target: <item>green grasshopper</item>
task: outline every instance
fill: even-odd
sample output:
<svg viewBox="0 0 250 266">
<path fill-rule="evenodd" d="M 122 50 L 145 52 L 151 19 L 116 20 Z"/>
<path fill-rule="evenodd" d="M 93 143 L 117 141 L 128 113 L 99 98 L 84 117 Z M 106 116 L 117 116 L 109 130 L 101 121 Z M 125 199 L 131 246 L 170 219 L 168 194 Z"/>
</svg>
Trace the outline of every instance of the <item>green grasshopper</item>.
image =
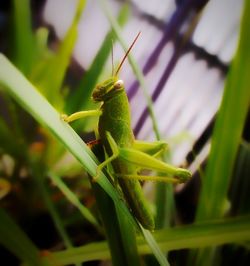
<svg viewBox="0 0 250 266">
<path fill-rule="evenodd" d="M 140 184 L 140 180 L 146 180 L 170 182 L 175 184 L 184 182 L 191 177 L 190 172 L 186 169 L 174 167 L 155 158 L 166 149 L 166 143 L 161 141 L 155 142 L 147 142 L 135 140 L 131 125 L 130 108 L 123 81 L 118 78 L 118 74 L 124 62 L 133 46 L 138 38 L 140 33 L 136 37 L 121 61 L 115 73 L 112 77 L 97 85 L 93 91 L 92 95 L 93 101 L 102 103 L 98 110 L 80 111 L 68 116 L 62 114 L 62 119 L 68 123 L 77 119 L 89 116 L 99 116 L 98 131 L 100 137 L 100 141 L 109 157 L 97 167 L 96 179 L 99 176 L 102 169 L 111 163 L 114 172 L 114 176 L 116 177 L 131 211 L 144 228 L 154 230 L 154 219 L 147 201 L 144 195 Z M 165 176 L 147 176 L 138 174 L 138 169 L 152 169 L 167 175 Z"/>
</svg>

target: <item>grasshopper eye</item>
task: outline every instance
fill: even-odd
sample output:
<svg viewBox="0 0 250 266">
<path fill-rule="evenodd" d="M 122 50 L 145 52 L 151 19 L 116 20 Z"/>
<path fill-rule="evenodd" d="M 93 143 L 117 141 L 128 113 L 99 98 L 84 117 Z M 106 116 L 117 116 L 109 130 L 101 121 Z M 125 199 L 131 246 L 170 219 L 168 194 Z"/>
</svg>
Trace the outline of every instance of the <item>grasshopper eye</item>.
<svg viewBox="0 0 250 266">
<path fill-rule="evenodd" d="M 124 87 L 124 83 L 123 80 L 117 80 L 114 84 L 115 89 L 119 89 L 123 87 Z"/>
</svg>

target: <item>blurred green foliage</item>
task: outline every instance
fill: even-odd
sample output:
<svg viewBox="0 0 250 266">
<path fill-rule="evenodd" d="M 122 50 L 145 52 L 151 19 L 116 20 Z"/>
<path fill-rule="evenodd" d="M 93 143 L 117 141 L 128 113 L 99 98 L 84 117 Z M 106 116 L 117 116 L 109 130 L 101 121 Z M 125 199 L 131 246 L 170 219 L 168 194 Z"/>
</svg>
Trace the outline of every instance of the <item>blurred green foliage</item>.
<svg viewBox="0 0 250 266">
<path fill-rule="evenodd" d="M 120 192 L 104 176 L 96 183 L 92 185 L 100 211 L 96 206 L 85 169 L 90 175 L 95 173 L 96 157 L 71 128 L 60 120 L 58 111 L 70 113 L 82 109 L 87 109 L 91 106 L 90 97 L 91 91 L 103 71 L 106 62 L 111 52 L 110 39 L 122 41 L 117 24 L 121 27 L 126 23 L 130 15 L 128 6 L 124 5 L 115 22 L 111 18 L 112 29 L 108 33 L 90 67 L 86 71 L 81 80 L 76 81 L 75 88 L 65 89 L 71 85 L 66 83 L 66 76 L 68 72 L 72 53 L 77 37 L 77 26 L 87 1 L 78 1 L 75 17 L 63 40 L 59 44 L 56 50 L 50 49 L 48 41 L 49 31 L 45 27 L 32 30 L 32 17 L 29 0 L 12 0 L 12 7 L 10 45 L 8 60 L 4 55 L 0 55 L 0 97 L 1 102 L 0 137 L 0 243 L 26 265 L 80 265 L 83 261 L 108 259 L 112 255 L 114 265 L 127 265 L 129 260 L 132 265 L 137 265 L 141 257 L 132 258 L 130 246 L 132 235 L 130 229 L 140 230 L 121 198 Z M 153 254 L 163 266 L 168 264 L 158 246 L 165 252 L 171 250 L 213 247 L 191 252 L 189 264 L 204 265 L 220 265 L 222 249 L 215 247 L 227 243 L 234 243 L 230 248 L 236 246 L 248 250 L 247 242 L 250 238 L 249 206 L 246 204 L 249 186 L 246 180 L 249 175 L 249 143 L 242 142 L 242 132 L 249 108 L 250 92 L 249 88 L 250 50 L 248 15 L 250 11 L 250 1 L 245 1 L 239 45 L 225 87 L 225 91 L 212 138 L 212 146 L 205 175 L 202 179 L 202 186 L 195 224 L 157 230 L 152 236 L 149 232 L 143 232 L 146 240 L 140 236 L 136 237 L 138 254 Z M 47 233 L 47 227 L 37 223 L 44 214 L 56 233 L 47 236 L 48 240 L 45 246 L 41 245 L 24 224 L 35 227 L 35 232 Z M 88 121 L 82 121 L 76 128 L 82 135 L 82 129 L 94 128 Z M 238 217 L 229 219 L 230 212 Z M 88 134 L 83 134 L 83 139 L 88 140 Z M 245 186 L 239 186 L 241 177 Z M 105 239 L 105 233 L 109 244 L 101 240 Z M 119 261 L 120 256 L 127 258 Z M 53 247 L 50 251 L 41 251 Z M 80 233 L 82 239 L 77 239 Z"/>
</svg>

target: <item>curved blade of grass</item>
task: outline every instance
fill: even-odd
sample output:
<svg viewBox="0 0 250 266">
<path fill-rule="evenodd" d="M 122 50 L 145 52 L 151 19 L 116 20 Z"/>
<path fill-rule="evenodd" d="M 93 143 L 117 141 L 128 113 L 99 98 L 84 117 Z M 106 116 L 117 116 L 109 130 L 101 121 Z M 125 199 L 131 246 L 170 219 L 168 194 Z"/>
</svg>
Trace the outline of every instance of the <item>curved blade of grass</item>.
<svg viewBox="0 0 250 266">
<path fill-rule="evenodd" d="M 218 245 L 229 243 L 244 243 L 244 241 L 249 241 L 250 237 L 250 216 L 241 217 L 217 220 L 204 223 L 184 226 L 168 229 L 159 230 L 153 235 L 159 244 L 160 248 L 165 251 L 185 249 L 188 248 L 194 248 Z M 92 243 L 81 247 L 73 248 L 68 250 L 56 252 L 50 254 L 50 262 L 54 265 L 66 265 L 79 262 L 89 261 L 97 259 L 109 259 L 110 255 L 107 242 Z M 152 252 L 143 238 L 138 238 L 138 247 L 140 254 L 151 254 Z"/>
<path fill-rule="evenodd" d="M 205 247 L 210 246 L 221 245 L 227 243 L 239 243 L 250 240 L 250 230 L 249 232 L 250 224 L 250 215 L 240 217 L 221 219 L 212 220 L 202 223 L 178 227 L 171 229 L 160 230 L 155 233 L 155 237 L 164 251 L 166 249 L 175 250 L 188 248 Z"/>
<path fill-rule="evenodd" d="M 26 262 L 30 265 L 45 266 L 52 265 L 46 261 L 48 260 L 41 260 L 40 252 L 18 225 L 14 222 L 4 210 L 0 208 L 0 244 L 9 250 L 14 254 L 22 261 Z"/>
<path fill-rule="evenodd" d="M 4 55 L 0 54 L 0 65 L 2 66 L 0 69 L 0 82 L 4 87 L 20 105 L 30 113 L 39 123 L 48 128 L 50 132 L 54 134 L 67 148 L 85 168 L 88 173 L 92 176 L 95 176 L 96 172 L 96 159 L 93 153 L 88 148 L 86 145 L 69 125 L 62 121 L 59 114 L 46 100 L 24 76 L 10 63 Z M 109 195 L 114 201 L 117 207 L 127 215 L 130 222 L 135 226 L 137 225 L 124 203 L 120 199 L 119 195 L 108 181 L 104 174 L 101 174 L 97 181 L 100 185 Z M 163 261 L 165 258 L 164 254 L 161 252 L 153 238 L 148 243 L 155 252 L 155 256 Z M 167 262 L 160 265 L 168 265 Z"/>
<path fill-rule="evenodd" d="M 19 70 L 15 68 L 7 58 L 2 54 L 0 54 L 0 83 L 5 90 L 28 112 L 42 125 L 48 129 L 74 156 L 84 167 L 87 172 L 92 176 L 95 176 L 97 165 L 96 166 L 97 159 L 91 151 L 71 127 L 60 119 L 60 115 L 38 91 L 22 74 Z M 117 192 L 109 182 L 105 176 L 101 174 L 97 181 L 100 185 L 108 194 L 122 211 L 129 217 L 129 221 L 136 227 L 136 223 L 126 206 L 120 199 L 120 197 Z"/>
</svg>

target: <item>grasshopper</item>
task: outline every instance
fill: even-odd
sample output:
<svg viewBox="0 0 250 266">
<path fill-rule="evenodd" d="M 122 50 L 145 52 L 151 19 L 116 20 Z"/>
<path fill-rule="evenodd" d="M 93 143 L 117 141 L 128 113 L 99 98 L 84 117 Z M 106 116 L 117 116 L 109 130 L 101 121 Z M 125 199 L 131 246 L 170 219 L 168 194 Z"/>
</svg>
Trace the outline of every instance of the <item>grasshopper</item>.
<svg viewBox="0 0 250 266">
<path fill-rule="evenodd" d="M 160 154 L 166 149 L 167 144 L 161 141 L 153 142 L 139 141 L 135 139 L 131 125 L 131 119 L 130 108 L 126 92 L 124 86 L 124 82 L 117 77 L 122 65 L 139 36 L 140 31 L 121 61 L 114 75 L 96 86 L 92 93 L 92 97 L 95 102 L 101 102 L 100 108 L 96 110 L 82 111 L 74 113 L 70 116 L 62 115 L 62 119 L 68 123 L 77 119 L 89 116 L 99 116 L 98 131 L 100 137 L 100 141 L 109 157 L 97 167 L 96 179 L 100 174 L 101 170 L 111 163 L 114 173 L 114 175 L 117 179 L 126 200 L 133 214 L 145 229 L 153 230 L 155 225 L 153 216 L 148 203 L 144 195 L 140 184 L 140 180 L 151 180 L 175 183 L 183 183 L 191 177 L 191 173 L 185 169 L 172 166 L 156 158 Z M 138 169 L 149 169 L 159 171 L 167 176 L 147 176 L 138 174 Z"/>
</svg>

